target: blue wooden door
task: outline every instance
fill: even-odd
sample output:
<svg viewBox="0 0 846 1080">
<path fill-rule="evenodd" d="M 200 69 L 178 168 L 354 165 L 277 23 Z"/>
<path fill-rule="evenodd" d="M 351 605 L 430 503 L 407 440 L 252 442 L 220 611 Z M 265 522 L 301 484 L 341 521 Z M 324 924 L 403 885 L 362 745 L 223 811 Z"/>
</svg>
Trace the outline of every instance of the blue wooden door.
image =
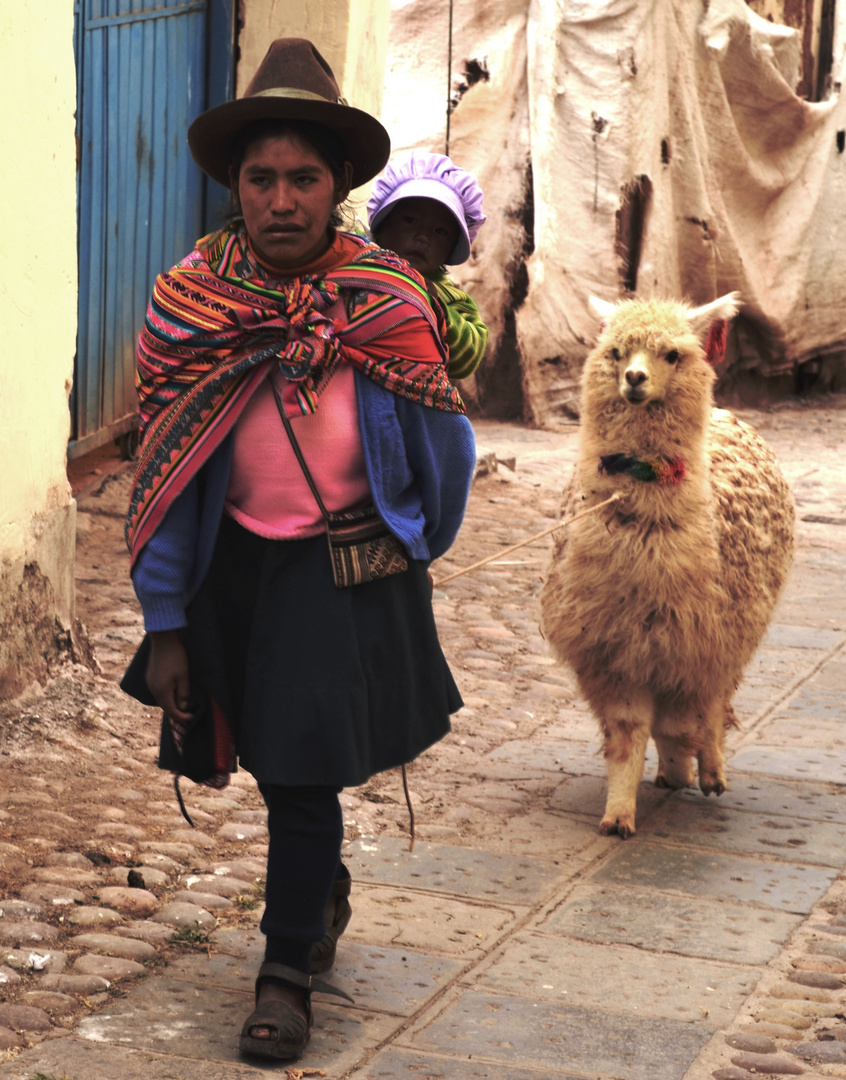
<svg viewBox="0 0 846 1080">
<path fill-rule="evenodd" d="M 186 140 L 187 127 L 200 111 L 230 97 L 232 82 L 233 0 L 76 0 L 79 302 L 77 352 L 72 400 L 72 436 L 68 457 L 75 457 L 134 430 L 137 404 L 134 387 L 135 346 L 155 276 L 189 252 L 208 222 L 212 203 L 219 207 L 222 189 L 205 180 L 190 156 Z"/>
</svg>

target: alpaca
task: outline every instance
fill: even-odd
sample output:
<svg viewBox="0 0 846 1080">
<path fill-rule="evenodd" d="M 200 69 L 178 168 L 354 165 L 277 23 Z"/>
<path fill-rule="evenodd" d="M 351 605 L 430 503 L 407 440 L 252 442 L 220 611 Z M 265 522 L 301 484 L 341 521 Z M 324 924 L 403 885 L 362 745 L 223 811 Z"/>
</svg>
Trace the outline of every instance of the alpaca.
<svg viewBox="0 0 846 1080">
<path fill-rule="evenodd" d="M 581 518 L 558 534 L 541 597 L 541 630 L 559 660 L 570 666 L 602 729 L 609 789 L 599 832 L 627 838 L 635 832 L 636 796 L 650 735 L 660 754 L 656 785 L 676 789 L 694 784 L 693 758 L 697 758 L 699 786 L 705 795 L 726 791 L 723 758 L 726 729 L 737 725 L 730 701 L 744 669 L 764 635 L 792 561 L 794 510 L 791 493 L 771 450 L 752 428 L 713 404 L 714 373 L 701 347 L 712 321 L 730 319 L 737 312 L 737 293 L 698 308 L 663 300 L 590 301 L 605 325 L 583 371 L 580 453 L 565 500 L 565 518 L 608 499 L 616 490 L 618 502 Z"/>
</svg>

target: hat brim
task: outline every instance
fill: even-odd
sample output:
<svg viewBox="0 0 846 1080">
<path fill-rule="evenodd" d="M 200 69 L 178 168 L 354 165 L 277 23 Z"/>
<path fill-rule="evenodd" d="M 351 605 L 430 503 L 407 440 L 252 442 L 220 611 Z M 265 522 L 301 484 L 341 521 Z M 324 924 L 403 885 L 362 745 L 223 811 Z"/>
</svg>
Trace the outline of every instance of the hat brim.
<svg viewBox="0 0 846 1080">
<path fill-rule="evenodd" d="M 375 232 L 396 204 L 404 200 L 416 197 L 430 199 L 438 202 L 448 209 L 458 225 L 458 233 L 454 247 L 445 261 L 447 265 L 458 265 L 470 259 L 471 245 L 468 229 L 464 219 L 463 206 L 460 199 L 455 192 L 442 182 L 435 179 L 423 177 L 415 177 L 401 183 L 388 197 L 370 219 L 371 234 Z"/>
<path fill-rule="evenodd" d="M 230 186 L 229 167 L 232 145 L 239 132 L 250 122 L 271 119 L 309 121 L 329 129 L 342 140 L 353 168 L 352 187 L 358 187 L 374 177 L 386 164 L 390 155 L 390 137 L 381 123 L 368 113 L 353 107 L 332 102 L 272 96 L 253 96 L 234 100 L 214 107 L 197 117 L 189 127 L 187 137 L 192 156 L 201 169 L 214 180 L 226 187 Z"/>
</svg>

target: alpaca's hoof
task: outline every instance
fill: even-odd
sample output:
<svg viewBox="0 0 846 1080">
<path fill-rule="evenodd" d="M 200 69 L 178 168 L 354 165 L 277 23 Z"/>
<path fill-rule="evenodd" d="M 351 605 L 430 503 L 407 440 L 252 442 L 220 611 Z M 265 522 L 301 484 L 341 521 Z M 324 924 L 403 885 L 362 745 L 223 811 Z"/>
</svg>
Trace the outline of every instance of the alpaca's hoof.
<svg viewBox="0 0 846 1080">
<path fill-rule="evenodd" d="M 701 790 L 706 797 L 712 794 L 718 796 L 722 795 L 727 790 L 727 786 L 724 780 L 720 778 L 706 779 L 701 781 L 700 786 Z"/>
<path fill-rule="evenodd" d="M 636 833 L 634 821 L 620 818 L 603 818 L 599 826 L 599 830 L 600 834 L 605 836 L 613 834 L 617 834 L 621 839 L 627 839 Z"/>
</svg>

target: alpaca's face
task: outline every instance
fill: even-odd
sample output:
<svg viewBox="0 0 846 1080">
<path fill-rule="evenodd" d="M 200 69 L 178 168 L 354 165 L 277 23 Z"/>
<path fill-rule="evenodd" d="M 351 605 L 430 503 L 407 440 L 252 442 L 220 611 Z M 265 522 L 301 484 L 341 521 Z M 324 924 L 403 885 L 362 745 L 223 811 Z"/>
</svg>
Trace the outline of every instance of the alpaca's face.
<svg viewBox="0 0 846 1080">
<path fill-rule="evenodd" d="M 674 382 L 680 377 L 683 368 L 698 361 L 698 345 L 693 352 L 676 347 L 681 343 L 671 337 L 664 339 L 659 335 L 657 340 L 640 342 L 629 339 L 610 346 L 609 360 L 616 370 L 616 386 L 619 396 L 630 405 L 640 408 L 652 402 L 665 402 L 671 394 Z"/>
<path fill-rule="evenodd" d="M 615 307 L 588 364 L 592 371 L 586 380 L 602 387 L 602 393 L 609 405 L 616 401 L 618 406 L 640 410 L 669 405 L 679 397 L 686 398 L 693 392 L 700 394 L 710 385 L 710 371 L 704 363 L 698 336 L 691 328 L 685 307 L 674 302 L 654 301 L 627 301 Z"/>
</svg>

